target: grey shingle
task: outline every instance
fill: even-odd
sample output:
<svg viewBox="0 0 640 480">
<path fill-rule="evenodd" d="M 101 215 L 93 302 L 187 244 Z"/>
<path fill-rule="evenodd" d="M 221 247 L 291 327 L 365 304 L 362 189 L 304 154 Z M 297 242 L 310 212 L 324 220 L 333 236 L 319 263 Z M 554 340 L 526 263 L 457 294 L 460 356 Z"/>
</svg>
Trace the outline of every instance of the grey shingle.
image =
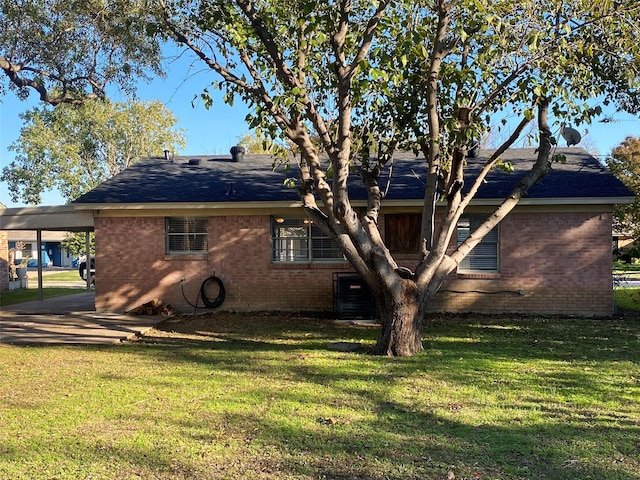
<svg viewBox="0 0 640 480">
<path fill-rule="evenodd" d="M 286 172 L 282 166 L 273 169 L 273 159 L 267 155 L 246 155 L 241 162 L 233 162 L 229 156 L 203 156 L 175 157 L 172 161 L 161 158 L 150 158 L 140 161 L 76 200 L 75 204 L 94 204 L 117 203 L 127 204 L 150 203 L 186 203 L 298 201 L 297 190 L 284 185 L 285 178 L 297 176 L 296 166 L 292 165 L 291 172 Z M 577 148 L 559 148 L 556 153 L 566 155 L 567 163 L 554 163 L 552 172 L 530 190 L 528 198 L 611 198 L 634 196 L 627 188 L 584 150 Z M 387 198 L 397 200 L 423 198 L 426 161 L 408 152 L 400 152 L 395 156 Z M 501 159 L 514 163 L 515 173 L 509 174 L 494 169 L 480 189 L 476 199 L 495 199 L 504 198 L 535 161 L 535 149 L 514 149 L 506 152 Z M 477 159 L 468 159 L 467 173 L 471 174 L 479 169 L 492 152 L 484 150 Z M 351 190 L 352 198 L 365 199 L 365 190 L 357 178 Z M 390 169 L 386 169 L 380 180 L 381 188 L 386 189 Z"/>
</svg>

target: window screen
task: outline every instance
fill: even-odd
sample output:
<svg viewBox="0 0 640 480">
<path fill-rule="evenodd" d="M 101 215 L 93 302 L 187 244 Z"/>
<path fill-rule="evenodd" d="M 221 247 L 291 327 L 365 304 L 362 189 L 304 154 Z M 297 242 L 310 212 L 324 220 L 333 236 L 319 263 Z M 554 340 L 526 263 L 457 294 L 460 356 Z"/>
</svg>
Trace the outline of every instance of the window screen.
<svg viewBox="0 0 640 480">
<path fill-rule="evenodd" d="M 307 219 L 298 219 L 275 217 L 272 220 L 272 261 L 277 262 L 299 262 L 344 260 L 339 248 L 322 230 Z"/>
<path fill-rule="evenodd" d="M 459 266 L 459 271 L 499 272 L 499 267 L 498 257 L 499 235 L 498 227 L 494 227 L 482 240 L 463 260 Z M 483 216 L 468 216 L 460 219 L 457 226 L 457 244 L 459 245 L 487 219 Z"/>
<path fill-rule="evenodd" d="M 200 253 L 208 251 L 208 219 L 205 217 L 166 217 L 166 252 L 171 254 L 190 253 Z"/>
<path fill-rule="evenodd" d="M 307 261 L 309 257 L 309 249 L 308 228 L 301 220 L 295 219 L 289 219 L 277 218 L 272 221 L 273 227 L 272 250 L 273 254 L 272 257 L 273 261 L 284 262 Z"/>
</svg>

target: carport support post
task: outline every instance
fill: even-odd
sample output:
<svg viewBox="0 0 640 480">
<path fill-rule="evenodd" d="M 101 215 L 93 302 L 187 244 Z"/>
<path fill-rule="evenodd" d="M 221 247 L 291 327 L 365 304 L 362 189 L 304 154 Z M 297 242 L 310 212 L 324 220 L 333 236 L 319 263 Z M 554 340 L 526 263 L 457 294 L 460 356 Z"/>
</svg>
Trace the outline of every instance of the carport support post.
<svg viewBox="0 0 640 480">
<path fill-rule="evenodd" d="M 90 269 L 91 263 L 90 256 L 91 258 L 90 243 L 90 232 L 88 229 L 85 233 L 85 244 L 86 262 L 85 266 L 86 278 L 86 287 L 89 292 L 91 289 L 91 276 Z"/>
<path fill-rule="evenodd" d="M 37 256 L 38 285 L 39 299 L 41 302 L 43 299 L 43 279 L 42 256 L 42 232 L 41 228 L 36 230 Z"/>
</svg>

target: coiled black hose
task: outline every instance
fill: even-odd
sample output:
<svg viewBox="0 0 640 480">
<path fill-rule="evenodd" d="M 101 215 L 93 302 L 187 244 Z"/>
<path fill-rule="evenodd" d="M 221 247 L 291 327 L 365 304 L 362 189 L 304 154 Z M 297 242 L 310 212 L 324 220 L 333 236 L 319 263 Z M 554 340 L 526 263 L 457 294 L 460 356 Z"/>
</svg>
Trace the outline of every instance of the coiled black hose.
<svg viewBox="0 0 640 480">
<path fill-rule="evenodd" d="M 225 298 L 225 289 L 222 281 L 218 276 L 213 275 L 208 278 L 204 280 L 201 286 L 199 294 L 205 306 L 209 308 L 216 308 L 220 306 L 223 302 Z M 213 300 L 207 297 L 205 289 L 208 283 L 213 281 L 218 285 L 219 291 L 218 296 Z"/>
<path fill-rule="evenodd" d="M 212 275 L 202 282 L 195 305 L 188 300 L 184 291 L 184 282 L 181 282 L 181 288 L 184 299 L 186 300 L 188 304 L 195 308 L 217 308 L 224 302 L 225 296 L 225 290 L 223 282 L 219 277 Z M 218 296 L 214 299 L 209 298 L 206 294 L 206 287 L 211 282 L 215 282 L 218 287 Z M 205 307 L 199 307 L 198 304 L 199 299 L 201 299 Z"/>
</svg>

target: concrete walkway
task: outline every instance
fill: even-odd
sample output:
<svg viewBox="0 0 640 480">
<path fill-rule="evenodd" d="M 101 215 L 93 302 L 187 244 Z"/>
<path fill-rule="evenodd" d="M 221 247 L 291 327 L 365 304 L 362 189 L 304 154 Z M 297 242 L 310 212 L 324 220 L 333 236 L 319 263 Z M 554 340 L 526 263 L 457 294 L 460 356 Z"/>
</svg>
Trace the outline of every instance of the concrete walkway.
<svg viewBox="0 0 640 480">
<path fill-rule="evenodd" d="M 96 345 L 115 344 L 138 336 L 161 321 L 161 317 L 140 316 L 112 313 L 96 313 L 94 305 L 94 292 L 84 292 L 83 293 L 1 307 L 0 314 L 0 343 L 5 344 L 89 344 Z"/>
</svg>

